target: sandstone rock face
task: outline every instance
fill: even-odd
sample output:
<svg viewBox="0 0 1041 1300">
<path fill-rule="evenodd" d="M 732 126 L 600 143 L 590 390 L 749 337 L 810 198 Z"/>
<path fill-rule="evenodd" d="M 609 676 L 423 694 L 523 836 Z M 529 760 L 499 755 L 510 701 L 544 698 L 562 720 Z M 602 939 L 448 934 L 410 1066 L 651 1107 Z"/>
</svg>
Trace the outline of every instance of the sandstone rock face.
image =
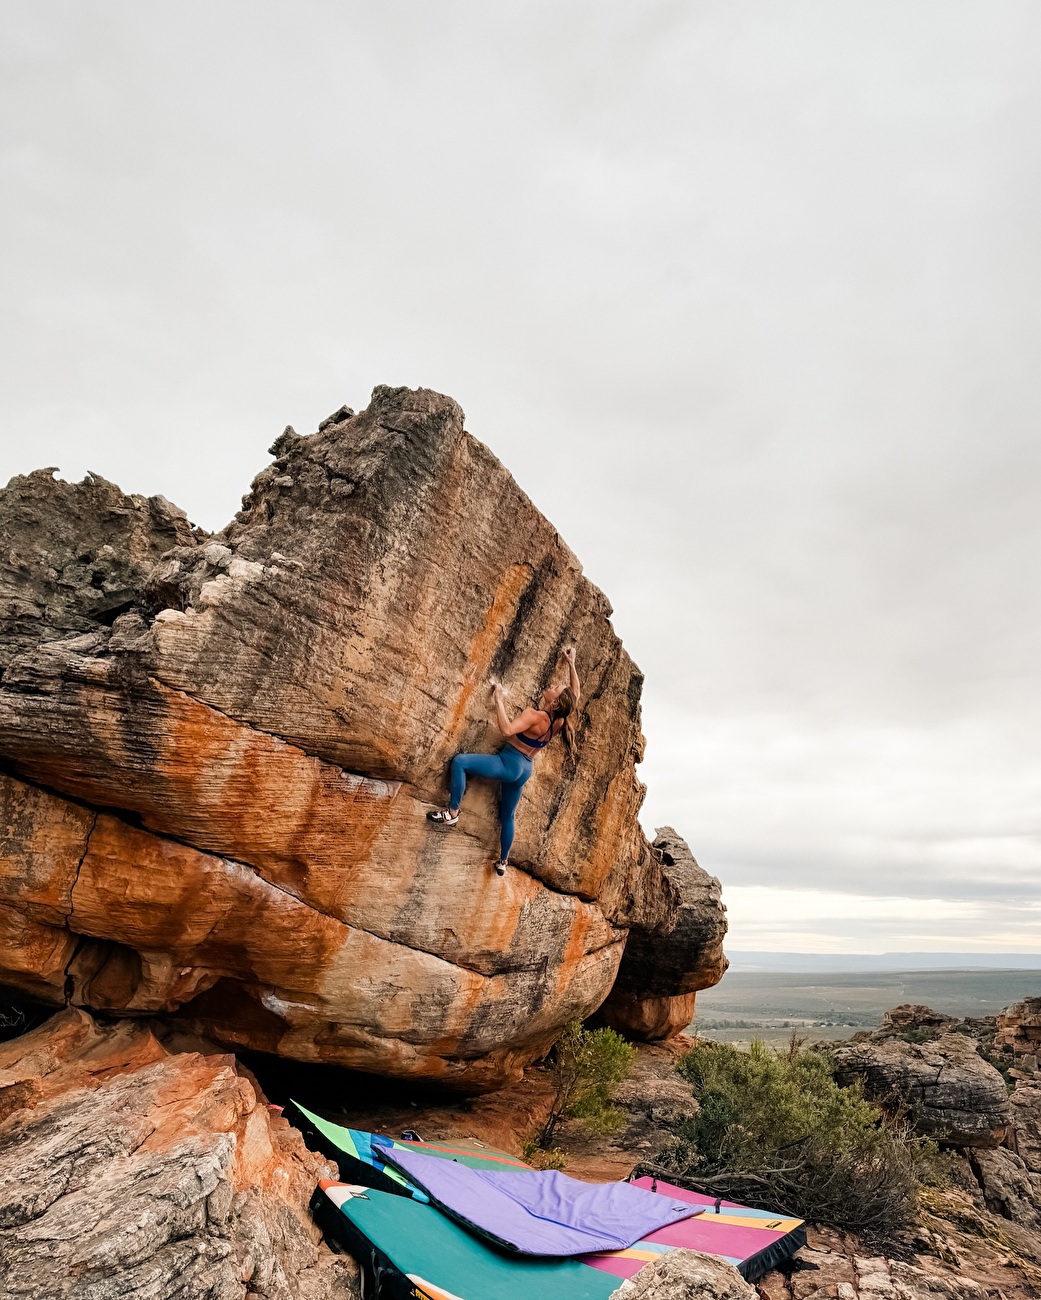
<svg viewBox="0 0 1041 1300">
<path fill-rule="evenodd" d="M 328 1176 L 325 1163 L 307 1151 L 297 1131 L 273 1115 L 231 1057 L 169 1052 L 145 1025 L 128 1021 L 107 1028 L 72 1008 L 58 1014 L 39 1029 L 0 1047 L 0 1295 L 35 1300 L 110 1300 L 130 1296 L 144 1300 L 242 1300 L 245 1296 L 277 1300 L 346 1300 L 357 1295 L 355 1266 L 323 1246 L 306 1207 L 317 1178 Z"/>
<path fill-rule="evenodd" d="M 1041 1070 L 1041 997 L 1026 999 L 1008 1007 L 997 1016 L 996 1047 L 1010 1049 L 1017 1058 L 1017 1062 L 1029 1070 Z"/>
<path fill-rule="evenodd" d="M 721 947 L 728 927 L 719 881 L 700 868 L 685 841 L 670 827 L 660 828 L 651 848 L 680 900 L 678 922 L 666 936 L 636 926 L 629 937 L 616 982 L 600 1014 L 607 1024 L 627 1036 L 642 1041 L 661 1041 L 685 1029 L 694 1018 L 696 991 L 718 984 L 729 965 Z"/>
<path fill-rule="evenodd" d="M 629 925 L 648 936 L 676 925 L 680 891 L 638 830 L 641 678 L 611 630 L 608 603 L 500 464 L 465 431 L 457 404 L 426 390 L 376 389 L 369 409 L 354 417 L 344 409 L 310 438 L 285 431 L 234 522 L 214 539 L 199 535 L 162 499 L 127 498 L 99 479 L 68 486 L 41 474 L 13 482 L 0 506 L 6 552 L 7 666 L 0 684 L 0 804 L 0 980 L 43 997 L 121 1014 L 169 1013 L 223 1042 L 380 1073 L 431 1077 L 471 1090 L 495 1087 L 548 1048 L 565 1022 L 595 1010 L 613 985 Z M 427 807 L 444 797 L 444 769 L 453 752 L 497 747 L 486 696 L 489 676 L 503 677 L 519 704 L 550 681 L 568 641 L 576 641 L 583 686 L 577 759 L 557 743 L 540 756 L 520 808 L 513 869 L 501 880 L 490 868 L 498 838 L 492 792 L 475 782 L 457 831 L 437 831 L 424 820 Z M 691 989 L 719 977 L 721 955 L 700 956 L 689 924 L 683 950 Z"/>
<path fill-rule="evenodd" d="M 1009 1097 L 1009 1102 L 1015 1129 L 1015 1148 L 1029 1170 L 1035 1174 L 1041 1174 L 1041 1085 L 1020 1083 Z"/>
<path fill-rule="evenodd" d="M 836 1051 L 837 1076 L 843 1084 L 860 1077 L 867 1095 L 883 1104 L 895 1103 L 906 1109 L 920 1132 L 956 1146 L 995 1147 L 1005 1140 L 1011 1123 L 1007 1089 L 1001 1075 L 979 1056 L 975 1043 L 963 1033 L 949 1033 L 928 1044 L 915 1044 L 896 1039 L 853 1043 Z"/>
<path fill-rule="evenodd" d="M 95 629 L 131 607 L 159 557 L 173 547 L 192 548 L 199 537 L 182 512 L 161 497 L 127 496 L 117 487 L 93 473 L 77 486 L 54 480 L 52 469 L 14 478 L 0 496 L 0 671 L 22 650 L 33 648 L 39 641 Z"/>
<path fill-rule="evenodd" d="M 1031 1172 L 1021 1157 L 1004 1148 L 973 1150 L 970 1157 L 972 1169 L 983 1191 L 986 1206 L 993 1213 L 1031 1230 L 1041 1230 L 1041 1175 Z"/>
<path fill-rule="evenodd" d="M 735 1267 L 717 1256 L 686 1249 L 678 1249 L 669 1252 L 643 1268 L 611 1294 L 610 1300 L 755 1300 L 757 1290 L 743 1279 Z"/>
</svg>

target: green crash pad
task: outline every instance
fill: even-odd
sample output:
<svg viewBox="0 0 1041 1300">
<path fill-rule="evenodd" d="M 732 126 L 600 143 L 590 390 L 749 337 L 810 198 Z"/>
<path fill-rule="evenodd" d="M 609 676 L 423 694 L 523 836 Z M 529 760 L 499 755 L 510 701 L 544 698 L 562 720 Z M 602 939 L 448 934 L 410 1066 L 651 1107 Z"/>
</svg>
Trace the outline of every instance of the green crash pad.
<svg viewBox="0 0 1041 1300">
<path fill-rule="evenodd" d="M 606 1300 L 620 1284 L 618 1278 L 575 1260 L 546 1259 L 506 1255 L 470 1233 L 430 1205 L 373 1189 L 325 1182 L 311 1203 L 323 1227 L 377 1276 L 395 1275 L 396 1288 L 387 1294 L 424 1297 L 428 1300 Z"/>
</svg>

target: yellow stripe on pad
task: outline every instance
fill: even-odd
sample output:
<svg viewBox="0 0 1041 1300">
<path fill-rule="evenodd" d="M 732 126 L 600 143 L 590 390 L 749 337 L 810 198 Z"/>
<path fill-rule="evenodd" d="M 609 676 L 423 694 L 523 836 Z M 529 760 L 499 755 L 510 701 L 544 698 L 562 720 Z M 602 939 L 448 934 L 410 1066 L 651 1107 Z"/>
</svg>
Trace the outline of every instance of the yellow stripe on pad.
<svg viewBox="0 0 1041 1300">
<path fill-rule="evenodd" d="M 791 1218 L 779 1219 L 732 1215 L 707 1212 L 699 1218 L 702 1224 L 720 1223 L 744 1228 L 765 1229 L 772 1231 L 788 1232 L 803 1225 L 804 1220 Z"/>
<path fill-rule="evenodd" d="M 606 1258 L 628 1258 L 652 1261 L 660 1259 L 670 1248 L 663 1248 L 656 1250 L 634 1246 L 625 1249 L 603 1253 Z"/>
</svg>

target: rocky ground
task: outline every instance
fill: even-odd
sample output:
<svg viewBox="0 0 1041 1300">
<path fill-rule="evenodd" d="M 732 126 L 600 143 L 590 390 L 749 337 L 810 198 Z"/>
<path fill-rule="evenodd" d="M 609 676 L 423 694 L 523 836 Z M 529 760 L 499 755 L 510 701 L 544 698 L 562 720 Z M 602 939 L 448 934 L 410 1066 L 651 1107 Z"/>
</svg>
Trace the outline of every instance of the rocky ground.
<svg viewBox="0 0 1041 1300">
<path fill-rule="evenodd" d="M 547 1069 L 531 1066 L 522 1080 L 496 1092 L 463 1099 L 261 1057 L 249 1059 L 261 1077 L 211 1043 L 189 1038 L 166 1022 L 105 1020 L 71 1008 L 0 1046 L 0 1295 L 41 1300 L 106 1300 L 110 1297 L 287 1300 L 356 1296 L 354 1264 L 323 1246 L 307 1212 L 309 1193 L 329 1168 L 278 1115 L 277 1104 L 292 1096 L 342 1122 L 394 1135 L 409 1127 L 428 1140 L 469 1136 L 516 1154 L 546 1115 L 553 1090 Z M 924 1193 L 918 1222 L 882 1244 L 815 1227 L 797 1259 L 760 1283 L 762 1300 L 914 1300 L 924 1297 L 1036 1300 L 1041 1296 L 1041 1226 L 1021 1176 L 1036 1177 L 1041 1091 L 1032 1084 L 1017 1086 L 1002 1141 L 1020 1145 L 962 1147 L 952 1160 L 950 1185 Z M 640 1047 L 631 1075 L 615 1094 L 625 1125 L 609 1138 L 592 1137 L 579 1120 L 563 1124 L 556 1138 L 573 1176 L 595 1180 L 621 1178 L 669 1144 L 672 1127 L 697 1107 L 692 1089 L 675 1071 L 685 1041 Z M 640 1276 L 618 1300 L 751 1300 L 754 1293 L 729 1274 L 714 1274 L 690 1258 Z M 965 1087 L 978 1085 L 975 1071 L 960 1058 L 940 1072 L 962 1072 Z M 877 1044 L 908 1044 L 883 1032 Z M 936 1027 L 942 1052 L 945 1025 Z"/>
<path fill-rule="evenodd" d="M 917 1222 L 879 1254 L 863 1258 L 863 1246 L 834 1233 L 815 1230 L 796 1270 L 766 1284 L 771 1300 L 786 1295 L 802 1300 L 828 1295 L 853 1300 L 853 1296 L 987 1296 L 1036 1300 L 1041 1294 L 1041 1091 L 1036 1054 L 1041 1035 L 1041 997 L 1017 1004 L 996 1017 L 962 1020 L 917 1005 L 900 1006 L 888 1012 L 879 1031 L 857 1033 L 848 1044 L 834 1047 L 840 1080 L 860 1080 L 868 1096 L 912 1121 L 917 1132 L 939 1141 L 948 1153 L 949 1185 L 924 1191 Z"/>
<path fill-rule="evenodd" d="M 178 1050 L 163 1043 L 151 1026 L 133 1021 L 101 1022 L 71 1007 L 36 1029 L 0 1046 L 0 1296 L 33 1300 L 134 1298 L 138 1300 L 307 1300 L 355 1294 L 356 1268 L 324 1246 L 307 1209 L 316 1180 L 336 1172 L 307 1150 L 299 1133 L 270 1109 L 252 1078 L 230 1055 Z"/>
<path fill-rule="evenodd" d="M 991 1224 L 958 1227 L 964 1208 L 957 1201 L 947 1203 L 943 1216 L 935 1219 L 936 1229 L 929 1238 L 906 1244 L 890 1242 L 883 1251 L 853 1237 L 826 1229 L 810 1228 L 808 1243 L 791 1267 L 771 1273 L 758 1285 L 762 1300 L 927 1300 L 932 1297 L 962 1300 L 1035 1300 L 1041 1295 L 1041 1269 L 1004 1238 L 1001 1228 Z"/>
</svg>

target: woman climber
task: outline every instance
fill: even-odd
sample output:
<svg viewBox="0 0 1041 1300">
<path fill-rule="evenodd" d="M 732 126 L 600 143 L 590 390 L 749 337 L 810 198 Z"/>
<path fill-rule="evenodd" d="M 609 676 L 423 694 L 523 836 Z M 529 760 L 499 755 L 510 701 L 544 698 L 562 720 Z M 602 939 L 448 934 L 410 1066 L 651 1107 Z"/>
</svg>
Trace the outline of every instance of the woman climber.
<svg viewBox="0 0 1041 1300">
<path fill-rule="evenodd" d="M 428 820 L 449 827 L 457 824 L 468 775 L 500 781 L 500 856 L 494 867 L 501 877 L 505 873 L 514 836 L 514 818 L 524 785 L 532 774 L 534 755 L 549 745 L 554 737 L 562 733 L 569 752 L 574 750 L 573 718 L 580 698 L 580 685 L 575 663 L 576 648 L 568 647 L 564 652 L 569 674 L 568 686 L 548 686 L 539 697 L 536 707 L 525 708 L 512 722 L 506 713 L 504 688 L 496 683 L 492 688 L 498 728 L 507 741 L 497 754 L 459 754 L 453 758 L 450 767 L 450 793 L 448 807 L 427 813 Z"/>
</svg>

